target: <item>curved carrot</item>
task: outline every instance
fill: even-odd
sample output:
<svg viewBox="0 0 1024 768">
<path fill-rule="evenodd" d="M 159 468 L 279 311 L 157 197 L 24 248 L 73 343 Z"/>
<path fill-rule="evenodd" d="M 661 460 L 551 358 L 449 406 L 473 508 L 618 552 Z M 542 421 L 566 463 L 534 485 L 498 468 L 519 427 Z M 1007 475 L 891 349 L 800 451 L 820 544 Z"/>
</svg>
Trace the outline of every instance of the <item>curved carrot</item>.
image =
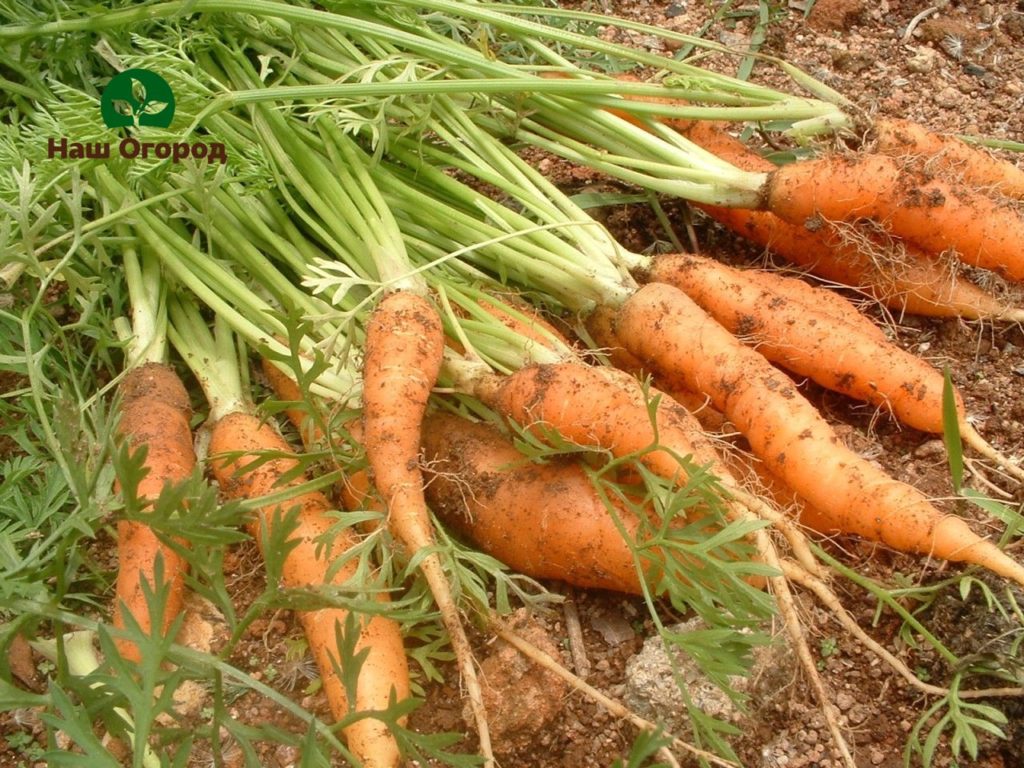
<svg viewBox="0 0 1024 768">
<path fill-rule="evenodd" d="M 749 270 L 735 270 L 717 262 L 684 254 L 660 258 L 652 268 L 651 279 L 678 287 L 712 317 L 768 359 L 809 378 L 827 388 L 882 407 L 906 425 L 940 435 L 944 430 L 942 408 L 943 376 L 930 365 L 875 334 L 864 333 L 859 325 L 846 323 L 780 296 Z M 967 428 L 963 403 L 956 395 L 961 427 Z"/>
<path fill-rule="evenodd" d="M 835 528 L 883 543 L 899 550 L 981 565 L 1024 585 L 1024 568 L 992 543 L 976 535 L 961 518 L 943 515 L 914 487 L 896 481 L 845 447 L 814 407 L 799 394 L 794 384 L 754 350 L 747 348 L 677 288 L 652 282 L 635 293 L 621 308 L 617 326 L 619 336 L 633 353 L 652 362 L 666 374 L 706 393 L 746 437 L 756 455 L 790 487 L 828 517 Z"/>
<path fill-rule="evenodd" d="M 415 293 L 403 290 L 387 294 L 375 308 L 367 323 L 363 375 L 363 441 L 374 484 L 387 505 L 389 528 L 411 558 L 417 557 L 450 638 L 476 718 L 481 750 L 489 763 L 492 752 L 483 701 L 470 645 L 438 553 L 434 551 L 435 537 L 424 497 L 424 483 L 419 461 L 422 422 L 430 394 L 440 370 L 445 342 L 441 320 L 429 301 Z"/>
<path fill-rule="evenodd" d="M 965 184 L 982 189 L 990 189 L 1005 196 L 1024 199 L 1024 170 L 1006 161 L 999 159 L 952 136 L 934 133 L 923 126 L 908 120 L 887 118 L 878 118 L 873 123 L 874 148 L 878 153 L 900 158 L 911 158 L 924 161 L 929 167 L 938 166 L 962 180 Z"/>
<path fill-rule="evenodd" d="M 542 465 L 526 461 L 514 444 L 493 427 L 448 414 L 430 414 L 424 422 L 423 441 L 427 479 L 426 492 L 433 509 L 446 524 L 516 571 L 538 579 L 559 579 L 575 586 L 641 594 L 642 590 L 631 551 L 617 526 L 580 465 L 567 459 Z M 617 514 L 628 535 L 635 536 L 639 523 L 634 514 L 618 504 Z M 527 529 L 532 533 L 525 539 L 521 533 Z"/>
<path fill-rule="evenodd" d="M 262 546 L 268 533 L 284 523 L 290 510 L 298 508 L 281 572 L 285 588 L 317 587 L 326 584 L 345 585 L 358 567 L 352 561 L 327 577 L 332 563 L 359 542 L 351 531 L 335 532 L 329 544 L 323 541 L 336 522 L 327 513 L 332 507 L 321 492 L 309 492 L 283 503 L 262 507 L 249 525 L 250 534 Z M 271 426 L 250 413 L 234 412 L 220 419 L 213 427 L 210 446 L 212 470 L 226 497 L 234 499 L 254 499 L 304 482 L 305 478 L 297 477 L 282 485 L 281 477 L 294 471 L 299 461 L 286 455 L 266 460 L 266 452 L 292 454 L 290 447 Z M 399 702 L 410 695 L 407 661 L 398 624 L 384 615 L 376 615 L 361 623 L 355 653 L 368 652 L 359 671 L 353 709 L 358 712 L 386 711 L 393 698 Z M 343 629 L 349 612 L 338 607 L 297 612 L 318 667 L 333 716 L 339 721 L 350 714 L 348 692 L 336 670 L 341 663 L 336 634 Z M 401 760 L 396 741 L 382 720 L 365 716 L 345 728 L 344 733 L 351 751 L 367 766 L 378 768 L 398 766 Z"/>
<path fill-rule="evenodd" d="M 524 368 L 506 377 L 491 376 L 476 382 L 474 394 L 483 402 L 506 417 L 544 437 L 544 430 L 554 429 L 564 438 L 583 446 L 599 446 L 620 457 L 645 450 L 657 442 L 661 447 L 646 452 L 641 459 L 652 471 L 668 479 L 683 482 L 686 478 L 678 460 L 688 455 L 697 466 L 708 466 L 720 479 L 729 477 L 727 470 L 692 415 L 668 397 L 660 397 L 653 421 L 639 382 L 624 372 L 605 367 L 591 367 L 581 363 L 568 362 L 552 365 L 540 365 Z M 590 404 L 586 409 L 580 408 L 583 402 Z"/>
<path fill-rule="evenodd" d="M 184 481 L 191 475 L 196 463 L 190 424 L 191 406 L 187 392 L 179 377 L 170 367 L 159 363 L 146 363 L 130 370 L 120 384 L 120 411 L 119 434 L 133 450 L 145 446 L 147 451 L 144 464 L 147 473 L 139 482 L 136 492 L 142 502 L 151 502 L 158 498 L 166 484 Z M 126 611 L 147 635 L 154 631 L 143 584 L 150 590 L 167 589 L 159 632 L 165 633 L 184 607 L 186 562 L 178 553 L 163 543 L 146 524 L 122 519 L 118 524 L 118 565 L 113 612 L 113 625 L 122 630 L 126 625 Z M 140 651 L 134 643 L 118 638 L 115 642 L 121 656 L 129 661 L 140 662 Z M 161 563 L 163 584 L 156 585 L 155 568 L 158 559 Z"/>
<path fill-rule="evenodd" d="M 832 156 L 786 165 L 771 172 L 764 189 L 766 209 L 792 223 L 815 227 L 824 220 L 849 221 L 867 217 L 884 225 L 892 234 L 937 255 L 953 249 L 965 263 L 988 269 L 1012 280 L 1024 281 L 1024 219 L 1011 204 L 999 203 L 969 188 L 955 188 L 944 181 L 912 172 L 890 157 L 878 155 Z"/>
<path fill-rule="evenodd" d="M 694 415 L 702 428 L 710 432 L 719 431 L 724 426 L 725 420 L 724 416 L 711 406 L 706 396 L 675 383 L 666 381 L 641 360 L 624 348 L 616 335 L 614 327 L 615 311 L 606 306 L 599 306 L 586 318 L 586 327 L 594 343 L 607 355 L 609 360 L 615 368 L 641 378 L 651 375 L 655 387 Z"/>
</svg>

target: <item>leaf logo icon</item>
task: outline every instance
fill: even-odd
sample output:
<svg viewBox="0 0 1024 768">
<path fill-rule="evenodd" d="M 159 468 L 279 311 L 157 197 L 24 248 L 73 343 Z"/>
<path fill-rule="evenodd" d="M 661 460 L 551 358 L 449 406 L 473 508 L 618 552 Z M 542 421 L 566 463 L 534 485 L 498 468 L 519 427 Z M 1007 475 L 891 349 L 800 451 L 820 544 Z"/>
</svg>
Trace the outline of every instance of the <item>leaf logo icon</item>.
<svg viewBox="0 0 1024 768">
<path fill-rule="evenodd" d="M 173 119 L 175 104 L 171 88 L 161 76 L 149 70 L 138 68 L 131 68 L 123 71 L 110 80 L 101 97 L 101 113 L 103 121 L 108 128 L 151 126 L 165 128 L 169 127 Z"/>
</svg>

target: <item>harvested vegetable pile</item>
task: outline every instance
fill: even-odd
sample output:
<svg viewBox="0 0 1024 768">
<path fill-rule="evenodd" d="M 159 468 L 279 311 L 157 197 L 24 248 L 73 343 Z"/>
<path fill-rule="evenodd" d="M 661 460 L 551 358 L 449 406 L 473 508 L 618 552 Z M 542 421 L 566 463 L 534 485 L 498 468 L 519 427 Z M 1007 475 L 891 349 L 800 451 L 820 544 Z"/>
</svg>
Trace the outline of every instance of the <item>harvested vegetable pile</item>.
<svg viewBox="0 0 1024 768">
<path fill-rule="evenodd" d="M 4 403 L 17 449 L 5 463 L 6 551 L 2 576 L 3 705 L 29 756 L 80 765 L 345 764 L 373 766 L 538 764 L 524 733 L 543 734 L 571 696 L 631 727 L 609 765 L 751 764 L 739 708 L 761 706 L 751 682 L 780 657 L 820 723 L 830 765 L 878 764 L 872 733 L 856 728 L 827 669 L 823 625 L 921 699 L 900 746 L 904 763 L 933 766 L 995 750 L 1014 733 L 1022 680 L 1021 446 L 978 426 L 954 382 L 964 377 L 910 352 L 881 317 L 955 318 L 1002 330 L 1024 319 L 1024 173 L 1010 160 L 908 120 L 883 119 L 786 61 L 752 51 L 733 78 L 704 64 L 740 55 L 717 42 L 587 11 L 444 0 L 299 4 L 197 0 L 13 18 L 2 29 L 4 80 L 3 277 L 22 312 L 4 312 L 2 366 L 19 398 Z M 621 592 L 667 655 L 672 711 L 645 713 L 590 685 L 578 618 L 567 622 L 571 661 L 549 629 L 566 589 Z M 948 470 L 952 499 L 896 477 L 829 412 L 828 402 L 864 409 L 881 428 L 931 435 Z M 541 170 L 553 166 L 618 184 L 630 200 L 642 200 L 675 247 L 634 253 L 592 213 L 624 195 L 571 195 Z M 807 274 L 727 264 L 692 233 L 686 248 L 678 235 L 693 215 L 706 217 Z M 945 593 L 984 603 L 976 643 L 954 643 L 930 626 Z M 467 734 L 422 728 L 438 689 L 457 699 Z M 289 637 L 291 665 L 256 668 L 239 650 L 254 637 L 276 644 Z M 667 40 L 676 57 L 617 42 L 612 31 Z M 918 574 L 913 580 L 881 567 L 895 556 Z M 772 87 L 746 80 L 755 59 Z M 770 4 L 762 3 L 755 29 L 768 29 Z M 729 704 L 710 707 L 705 688 Z"/>
</svg>

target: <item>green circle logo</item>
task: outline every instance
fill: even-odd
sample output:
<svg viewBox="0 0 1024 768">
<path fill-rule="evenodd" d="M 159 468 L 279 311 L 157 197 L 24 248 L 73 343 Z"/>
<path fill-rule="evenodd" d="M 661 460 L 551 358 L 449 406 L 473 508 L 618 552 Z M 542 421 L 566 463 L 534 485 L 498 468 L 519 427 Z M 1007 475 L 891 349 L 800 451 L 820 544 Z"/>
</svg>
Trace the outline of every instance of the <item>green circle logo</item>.
<svg viewBox="0 0 1024 768">
<path fill-rule="evenodd" d="M 168 128 L 173 118 L 175 106 L 173 93 L 167 82 L 159 75 L 146 69 L 132 68 L 119 73 L 108 84 L 101 97 L 101 116 L 108 128 L 149 126 Z"/>
</svg>

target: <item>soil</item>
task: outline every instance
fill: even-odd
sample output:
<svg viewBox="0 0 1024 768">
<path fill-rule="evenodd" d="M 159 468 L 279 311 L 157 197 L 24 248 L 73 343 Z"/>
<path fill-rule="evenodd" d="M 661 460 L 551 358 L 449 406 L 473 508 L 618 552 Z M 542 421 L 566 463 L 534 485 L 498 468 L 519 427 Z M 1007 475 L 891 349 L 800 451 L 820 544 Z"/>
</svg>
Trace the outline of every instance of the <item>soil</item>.
<svg viewBox="0 0 1024 768">
<path fill-rule="evenodd" d="M 915 119 L 934 129 L 1023 141 L 1024 137 L 1024 4 L 1016 2 L 810 0 L 769 4 L 781 9 L 771 24 L 763 51 L 781 56 L 829 84 L 869 112 Z M 508 687 L 491 694 L 498 700 L 522 704 L 535 718 L 497 734 L 501 768 L 606 768 L 628 753 L 637 731 L 588 699 L 546 679 L 486 636 L 476 635 L 476 650 L 484 671 L 497 668 Z M 901 345 L 940 366 L 948 365 L 979 431 L 1009 456 L 1024 456 L 1024 332 L 1020 327 L 909 317 L 893 318 L 870 306 L 866 308 Z M 842 631 L 807 594 L 797 593 L 801 617 L 859 766 L 898 768 L 912 727 L 929 702 Z M 625 665 L 655 631 L 642 600 L 604 592 L 579 590 L 553 584 L 575 611 L 558 608 L 536 615 L 529 631 L 571 670 L 586 664 L 588 683 L 618 700 L 626 692 Z M 743 764 L 752 767 L 837 766 L 819 708 L 803 676 L 795 671 L 753 698 L 732 742 Z M 805 390 L 856 450 L 936 499 L 948 499 L 952 493 L 942 446 L 933 437 L 897 426 L 869 409 L 805 384 Z M 290 694 L 299 704 L 327 717 L 325 697 L 309 684 L 314 673 L 308 659 L 293 653 L 301 633 L 290 611 L 278 611 L 251 624 L 229 661 Z M 956 594 L 941 594 L 924 618 L 935 633 L 956 652 L 995 653 L 1009 629 L 986 610 L 976 589 L 965 603 Z M 841 578 L 833 585 L 851 613 L 872 636 L 914 669 L 941 684 L 950 674 L 935 654 L 908 646 L 898 634 L 899 621 Z M 698 31 L 722 3 L 697 0 L 563 2 L 563 6 L 596 9 L 684 32 Z M 827 544 L 831 553 L 862 573 L 884 580 L 930 581 L 951 568 L 892 553 L 884 548 L 844 538 Z M 467 735 L 454 749 L 472 751 L 476 746 L 463 714 L 464 703 L 454 666 L 442 666 L 445 683 L 426 685 L 425 704 L 411 715 L 411 727 L 425 733 L 452 731 Z M 662 203 L 682 242 L 689 242 L 688 224 L 701 249 L 739 263 L 758 263 L 764 257 L 680 202 L 666 200 Z M 628 248 L 638 251 L 664 247 L 668 236 L 645 206 L 615 206 L 595 212 Z M 983 737 L 976 765 L 991 768 L 1024 766 L 1024 706 L 1011 700 L 991 700 L 1008 717 L 1006 741 Z M 263 567 L 253 545 L 232 547 L 225 563 L 239 615 L 262 590 Z M 242 722 L 303 733 L 303 725 L 254 695 L 248 693 L 227 703 L 232 715 Z M 14 734 L 43 732 L 31 711 L 0 718 L 0 767 L 32 764 L 31 751 L 13 745 Z M 542 158 L 540 165 L 570 191 L 622 190 L 619 185 Z M 715 21 L 704 35 L 741 48 L 753 33 L 749 15 Z M 214 649 L 225 640 L 219 617 L 199 605 L 192 626 Z M 298 749 L 270 745 L 258 756 L 262 765 L 281 768 L 299 764 Z M 228 745 L 217 764 L 201 742 L 189 765 L 243 765 L 244 754 Z M 986 480 L 1007 488 L 993 471 L 970 475 L 969 484 L 992 495 Z M 25 688 L 38 684 L 20 646 L 13 664 L 23 670 Z M 754 79 L 790 89 L 790 85 L 766 70 L 755 69 Z M 933 764 L 942 768 L 953 764 L 944 738 Z M 718 57 L 706 63 L 733 72 L 737 62 Z M 583 647 L 568 640 L 577 613 Z M 657 41 L 630 34 L 629 42 L 648 49 Z M 757 10 L 758 3 L 733 2 L 734 11 Z M 977 518 L 979 531 L 987 525 L 969 508 L 955 508 Z M 685 618 L 665 612 L 666 624 Z M 202 716 L 197 708 L 181 724 Z"/>
</svg>

